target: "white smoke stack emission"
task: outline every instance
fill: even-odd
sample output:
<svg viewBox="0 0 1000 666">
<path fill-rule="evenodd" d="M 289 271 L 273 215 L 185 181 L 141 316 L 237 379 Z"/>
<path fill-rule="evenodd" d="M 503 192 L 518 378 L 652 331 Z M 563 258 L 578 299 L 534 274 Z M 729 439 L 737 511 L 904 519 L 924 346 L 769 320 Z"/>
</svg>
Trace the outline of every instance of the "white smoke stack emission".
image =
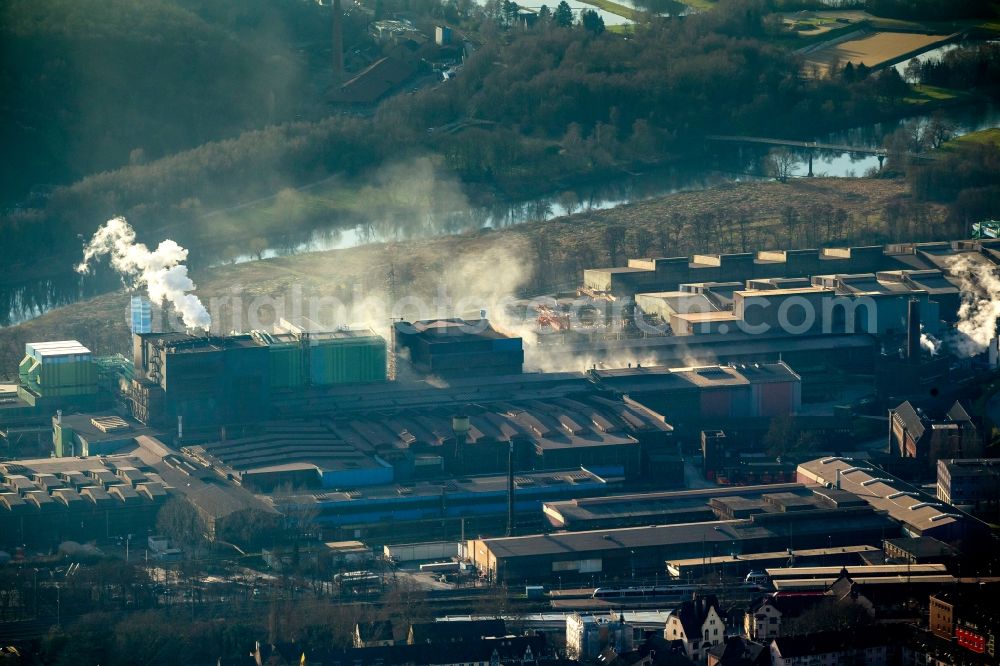
<svg viewBox="0 0 1000 666">
<path fill-rule="evenodd" d="M 920 342 L 921 348 L 925 350 L 930 356 L 936 356 L 939 352 L 943 342 L 933 335 L 924 331 L 921 324 Z"/>
<path fill-rule="evenodd" d="M 151 252 L 145 244 L 137 243 L 135 231 L 123 217 L 115 217 L 100 227 L 85 247 L 83 261 L 76 267 L 76 271 L 82 274 L 89 272 L 91 263 L 102 256 L 109 256 L 111 265 L 131 286 L 145 286 L 150 300 L 156 303 L 168 300 L 180 314 L 186 327 L 194 329 L 210 329 L 211 317 L 197 296 L 191 293 L 196 287 L 188 275 L 188 270 L 184 262 L 188 255 L 188 250 L 169 239 L 163 241 Z"/>
<path fill-rule="evenodd" d="M 947 347 L 960 357 L 971 357 L 985 352 L 996 335 L 997 320 L 1000 316 L 1000 279 L 997 275 L 995 267 L 985 262 L 976 262 L 962 256 L 948 264 L 948 272 L 959 280 L 962 299 L 955 331 L 946 337 L 944 341 Z"/>
</svg>

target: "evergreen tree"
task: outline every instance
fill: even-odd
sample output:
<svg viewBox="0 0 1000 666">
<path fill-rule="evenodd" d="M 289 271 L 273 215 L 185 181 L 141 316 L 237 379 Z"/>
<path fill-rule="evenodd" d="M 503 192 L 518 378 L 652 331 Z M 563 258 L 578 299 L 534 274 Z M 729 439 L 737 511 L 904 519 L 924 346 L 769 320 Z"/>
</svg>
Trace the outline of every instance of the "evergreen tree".
<svg viewBox="0 0 1000 666">
<path fill-rule="evenodd" d="M 605 31 L 605 26 L 603 18 L 594 10 L 586 9 L 581 14 L 581 23 L 584 29 L 598 35 Z"/>
<path fill-rule="evenodd" d="M 503 24 L 507 27 L 509 27 L 515 24 L 520 6 L 511 0 L 503 0 L 502 19 Z"/>
<path fill-rule="evenodd" d="M 573 22 L 573 16 L 571 8 L 565 0 L 561 0 L 553 15 L 553 20 L 555 24 L 561 27 L 571 27 Z"/>
<path fill-rule="evenodd" d="M 852 62 L 849 61 L 845 67 L 844 67 L 842 75 L 844 80 L 847 82 L 852 82 L 856 79 L 856 75 L 855 68 Z"/>
</svg>

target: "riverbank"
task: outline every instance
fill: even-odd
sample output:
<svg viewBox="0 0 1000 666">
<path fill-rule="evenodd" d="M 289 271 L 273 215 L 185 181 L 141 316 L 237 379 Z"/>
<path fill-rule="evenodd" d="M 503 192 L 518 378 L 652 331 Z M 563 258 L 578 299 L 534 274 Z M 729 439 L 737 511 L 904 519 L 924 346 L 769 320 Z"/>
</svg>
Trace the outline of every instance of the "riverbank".
<svg viewBox="0 0 1000 666">
<path fill-rule="evenodd" d="M 854 244 L 880 243 L 888 240 L 882 213 L 890 201 L 909 201 L 905 180 L 805 178 L 782 184 L 775 182 L 746 182 L 681 193 L 600 211 L 586 211 L 544 222 L 527 223 L 498 231 L 486 230 L 436 238 L 367 245 L 349 249 L 309 253 L 194 271 L 197 293 L 207 305 L 215 298 L 224 316 L 231 317 L 235 295 L 242 305 L 240 319 L 246 327 L 246 308 L 255 301 L 272 309 L 297 293 L 304 298 L 336 298 L 349 303 L 362 295 L 433 297 L 443 284 L 454 298 L 482 298 L 543 293 L 578 286 L 584 268 L 624 264 L 627 256 L 678 256 L 698 252 L 723 252 L 835 244 L 849 240 Z M 28 322 L 0 330 L 0 372 L 15 370 L 26 341 L 74 337 L 101 354 L 127 350 L 128 295 L 119 291 L 58 308 Z M 909 203 L 926 223 L 926 229 L 912 230 L 911 238 L 946 237 L 946 232 L 935 233 L 947 217 L 943 205 Z M 349 323 L 363 320 L 364 313 L 354 311 Z"/>
</svg>

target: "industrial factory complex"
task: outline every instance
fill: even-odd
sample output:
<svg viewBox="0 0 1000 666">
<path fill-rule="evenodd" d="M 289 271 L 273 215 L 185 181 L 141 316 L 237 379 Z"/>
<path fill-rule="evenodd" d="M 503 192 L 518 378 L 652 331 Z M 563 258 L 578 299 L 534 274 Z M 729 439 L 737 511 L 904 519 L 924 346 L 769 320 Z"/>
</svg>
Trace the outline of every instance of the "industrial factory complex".
<svg viewBox="0 0 1000 666">
<path fill-rule="evenodd" d="M 449 570 L 467 572 L 480 584 L 544 591 L 559 605 L 558 588 L 586 589 L 588 602 L 658 595 L 661 584 L 701 593 L 710 580 L 737 586 L 771 579 L 776 597 L 748 611 L 747 626 L 764 635 L 770 614 L 799 612 L 781 594 L 865 599 L 872 614 L 899 607 L 902 579 L 878 567 L 913 565 L 922 595 L 958 594 L 970 575 L 987 575 L 996 564 L 997 469 L 988 457 L 998 412 L 989 393 L 998 363 L 996 338 L 952 349 L 957 322 L 968 315 L 968 271 L 997 269 L 1000 241 L 979 241 L 632 260 L 627 267 L 586 270 L 576 298 L 592 311 L 617 312 L 620 319 L 576 325 L 554 305 L 527 314 L 532 336 L 511 334 L 508 317 L 390 322 L 386 336 L 367 329 L 324 328 L 306 319 L 281 320 L 273 328 L 226 335 L 150 331 L 148 304 L 136 299 L 131 356 L 97 357 L 80 341 L 29 342 L 16 386 L 0 387 L 0 549 L 38 548 L 154 533 L 161 508 L 175 499 L 195 509 L 206 539 L 220 547 L 278 549 L 303 535 L 338 552 L 375 553 L 431 551 Z M 715 616 L 717 599 L 677 600 L 688 632 Z M 701 662 L 720 641 L 686 645 L 688 657 Z M 605 625 L 577 618 L 566 622 L 580 630 Z"/>
</svg>

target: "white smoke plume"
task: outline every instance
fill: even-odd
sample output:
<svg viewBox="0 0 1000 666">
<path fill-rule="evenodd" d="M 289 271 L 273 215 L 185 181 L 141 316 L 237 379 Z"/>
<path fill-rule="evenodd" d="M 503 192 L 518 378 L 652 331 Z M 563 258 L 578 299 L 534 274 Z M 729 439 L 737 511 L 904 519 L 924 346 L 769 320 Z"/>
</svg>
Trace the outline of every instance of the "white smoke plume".
<svg viewBox="0 0 1000 666">
<path fill-rule="evenodd" d="M 956 330 L 946 337 L 944 343 L 959 357 L 970 357 L 983 353 L 989 346 L 990 342 L 996 335 L 997 320 L 1000 316 L 1000 279 L 994 266 L 988 263 L 973 261 L 966 257 L 961 256 L 948 263 L 948 272 L 959 281 L 962 303 L 959 309 Z"/>
<path fill-rule="evenodd" d="M 182 317 L 185 326 L 194 329 L 210 329 L 211 317 L 197 296 L 191 293 L 196 287 L 188 275 L 188 269 L 183 263 L 187 258 L 188 250 L 169 239 L 163 241 L 151 252 L 145 244 L 137 243 L 135 231 L 122 216 L 110 220 L 98 229 L 84 249 L 83 261 L 75 268 L 81 274 L 89 272 L 91 263 L 103 256 L 109 256 L 111 265 L 122 277 L 124 281 L 132 286 L 145 286 L 150 300 L 157 303 L 167 300 Z"/>
<path fill-rule="evenodd" d="M 939 352 L 943 342 L 929 333 L 921 332 L 920 339 L 920 346 L 931 356 L 936 356 Z"/>
</svg>

